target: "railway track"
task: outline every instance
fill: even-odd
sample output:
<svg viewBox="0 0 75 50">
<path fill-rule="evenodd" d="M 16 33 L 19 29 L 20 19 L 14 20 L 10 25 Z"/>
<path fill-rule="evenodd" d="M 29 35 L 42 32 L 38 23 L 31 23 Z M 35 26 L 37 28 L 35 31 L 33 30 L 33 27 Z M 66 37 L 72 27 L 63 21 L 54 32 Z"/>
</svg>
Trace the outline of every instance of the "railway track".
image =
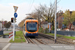
<svg viewBox="0 0 75 50">
<path fill-rule="evenodd" d="M 45 44 L 39 40 L 35 37 L 34 38 L 32 37 L 24 37 L 26 38 L 28 43 L 37 44 Z"/>
<path fill-rule="evenodd" d="M 27 41 L 27 43 L 33 43 L 34 45 L 34 43 L 29 37 L 25 37 Z"/>
<path fill-rule="evenodd" d="M 70 43 L 72 42 L 67 41 L 67 39 L 59 38 L 57 38 L 57 42 L 55 43 L 54 41 L 54 37 L 49 35 L 41 34 L 37 35 L 39 36 L 33 38 L 29 37 L 24 37 L 27 39 L 28 43 L 37 44 L 46 44 L 44 45 L 52 44 L 69 44 L 67 45 L 71 44 L 75 44 L 75 43 Z"/>
<path fill-rule="evenodd" d="M 28 43 L 37 44 L 42 44 L 46 45 L 50 44 L 54 44 L 54 41 L 53 40 L 49 40 L 49 39 L 39 35 L 40 36 L 38 36 L 34 38 L 28 37 L 24 37 L 27 39 Z"/>
<path fill-rule="evenodd" d="M 69 41 L 69 39 L 61 38 L 57 38 L 57 40 L 56 44 L 69 44 L 67 45 L 71 44 L 75 44 L 75 43 Z M 46 38 L 50 39 L 54 41 L 54 37 L 49 35 L 43 34 L 38 34 Z"/>
</svg>

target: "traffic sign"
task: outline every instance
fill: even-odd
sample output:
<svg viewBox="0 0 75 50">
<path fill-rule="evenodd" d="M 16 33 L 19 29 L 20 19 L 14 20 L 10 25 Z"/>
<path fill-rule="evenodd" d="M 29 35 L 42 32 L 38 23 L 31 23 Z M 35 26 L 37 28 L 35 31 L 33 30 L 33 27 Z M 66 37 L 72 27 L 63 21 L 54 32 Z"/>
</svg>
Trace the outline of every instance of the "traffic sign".
<svg viewBox="0 0 75 50">
<path fill-rule="evenodd" d="M 17 13 L 14 13 L 14 17 L 17 18 L 18 14 L 17 16 Z"/>
<path fill-rule="evenodd" d="M 15 11 L 16 12 L 18 8 L 17 6 L 13 6 Z"/>
</svg>

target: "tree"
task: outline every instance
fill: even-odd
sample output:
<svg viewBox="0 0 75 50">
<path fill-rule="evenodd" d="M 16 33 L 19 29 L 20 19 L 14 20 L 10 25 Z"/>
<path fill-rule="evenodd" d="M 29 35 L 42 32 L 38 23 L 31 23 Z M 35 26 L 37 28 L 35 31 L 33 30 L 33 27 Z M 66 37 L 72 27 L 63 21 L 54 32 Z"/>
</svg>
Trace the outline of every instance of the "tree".
<svg viewBox="0 0 75 50">
<path fill-rule="evenodd" d="M 43 5 L 39 4 L 41 5 L 36 9 L 35 8 L 35 12 L 31 13 L 34 15 L 31 16 L 35 18 L 38 19 L 40 27 L 41 27 L 41 21 L 46 21 L 52 23 L 54 26 L 54 18 L 55 14 L 54 3 L 53 5 L 51 2 L 50 7 L 45 6 L 47 5 Z"/>
<path fill-rule="evenodd" d="M 55 13 L 54 6 L 51 2 L 50 7 L 48 7 L 45 5 L 40 5 L 38 9 L 36 9 L 37 13 L 39 16 L 38 17 L 43 20 L 45 21 L 45 20 L 49 22 L 52 22 L 53 19 L 52 19 L 55 15 L 54 16 Z"/>
<path fill-rule="evenodd" d="M 26 18 L 21 21 L 18 25 L 19 27 L 23 27 L 24 25 L 25 20 L 28 18 L 30 18 L 30 16 L 27 16 Z"/>
<path fill-rule="evenodd" d="M 10 26 L 11 26 L 11 22 L 9 22 L 5 21 L 4 27 L 7 28 L 7 31 Z"/>
<path fill-rule="evenodd" d="M 72 11 L 71 17 L 72 23 L 75 22 L 75 11 Z"/>
<path fill-rule="evenodd" d="M 57 18 L 63 15 L 63 11 L 61 10 L 60 9 L 57 13 Z"/>
<path fill-rule="evenodd" d="M 72 11 L 66 10 L 64 14 L 63 13 L 64 19 L 63 24 L 69 27 L 70 30 L 71 28 L 72 23 L 75 21 L 75 11 Z"/>
<path fill-rule="evenodd" d="M 45 8 L 47 8 L 46 5 L 42 6 L 44 5 L 40 5 L 39 8 L 36 9 L 36 14 L 38 17 L 37 18 L 39 22 L 39 26 L 41 27 L 41 21 L 44 21 L 45 19 L 44 14 L 45 14 L 47 9 Z"/>
<path fill-rule="evenodd" d="M 68 11 L 67 9 L 63 15 L 64 15 L 64 20 L 63 24 L 65 25 L 69 25 L 67 24 L 71 23 L 71 17 L 69 9 Z"/>
</svg>

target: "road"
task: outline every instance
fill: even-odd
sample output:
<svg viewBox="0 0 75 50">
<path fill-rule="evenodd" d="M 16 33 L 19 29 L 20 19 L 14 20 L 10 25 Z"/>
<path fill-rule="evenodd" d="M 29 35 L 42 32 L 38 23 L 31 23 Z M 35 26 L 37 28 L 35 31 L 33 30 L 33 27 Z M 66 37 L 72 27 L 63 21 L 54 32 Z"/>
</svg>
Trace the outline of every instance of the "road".
<svg viewBox="0 0 75 50">
<path fill-rule="evenodd" d="M 75 46 L 71 45 L 60 44 L 56 44 L 44 45 L 40 44 L 42 45 L 33 44 L 21 43 L 11 43 L 11 45 L 6 49 L 9 50 L 75 50 Z"/>
<path fill-rule="evenodd" d="M 0 43 L 0 50 L 1 50 L 9 43 Z"/>
</svg>

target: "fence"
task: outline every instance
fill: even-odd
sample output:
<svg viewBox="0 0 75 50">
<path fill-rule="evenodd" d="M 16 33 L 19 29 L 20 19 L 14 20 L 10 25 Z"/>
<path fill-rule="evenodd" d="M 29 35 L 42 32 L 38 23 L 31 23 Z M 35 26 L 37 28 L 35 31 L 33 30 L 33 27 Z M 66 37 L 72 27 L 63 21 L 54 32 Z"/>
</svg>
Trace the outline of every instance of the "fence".
<svg viewBox="0 0 75 50">
<path fill-rule="evenodd" d="M 75 38 L 75 31 L 57 31 L 57 34 L 69 36 L 74 36 Z M 54 33 L 54 31 L 51 31 L 51 33 Z"/>
</svg>

